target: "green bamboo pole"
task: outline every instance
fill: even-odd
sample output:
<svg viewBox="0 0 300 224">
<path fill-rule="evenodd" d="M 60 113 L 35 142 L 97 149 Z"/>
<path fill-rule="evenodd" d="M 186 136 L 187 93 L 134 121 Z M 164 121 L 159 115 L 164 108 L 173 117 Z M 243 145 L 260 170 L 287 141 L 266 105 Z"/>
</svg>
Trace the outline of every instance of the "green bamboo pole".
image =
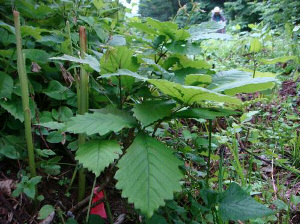
<svg viewBox="0 0 300 224">
<path fill-rule="evenodd" d="M 14 20 L 16 36 L 17 50 L 17 65 L 22 95 L 22 101 L 24 117 L 25 133 L 27 145 L 29 161 L 29 165 L 31 176 L 32 177 L 36 176 L 36 169 L 35 162 L 34 149 L 32 137 L 31 126 L 31 120 L 29 104 L 29 98 L 28 81 L 25 64 L 25 60 L 24 56 L 22 52 L 22 41 L 20 27 L 20 21 L 19 12 L 15 11 L 13 11 Z"/>
<path fill-rule="evenodd" d="M 89 78 L 87 73 L 83 67 L 81 67 L 80 74 L 80 80 L 79 87 L 80 95 L 78 113 L 81 114 L 88 112 L 88 100 L 89 102 L 88 94 L 88 90 Z M 84 198 L 85 194 L 86 176 L 84 168 L 80 168 L 79 170 L 79 174 L 78 195 L 78 201 L 80 201 Z M 85 53 L 87 52 L 87 41 L 85 28 L 82 25 L 79 30 L 80 42 L 80 54 L 82 59 L 86 58 L 85 57 Z M 79 146 L 85 143 L 86 138 L 85 134 L 80 134 L 78 138 L 78 146 Z"/>
</svg>

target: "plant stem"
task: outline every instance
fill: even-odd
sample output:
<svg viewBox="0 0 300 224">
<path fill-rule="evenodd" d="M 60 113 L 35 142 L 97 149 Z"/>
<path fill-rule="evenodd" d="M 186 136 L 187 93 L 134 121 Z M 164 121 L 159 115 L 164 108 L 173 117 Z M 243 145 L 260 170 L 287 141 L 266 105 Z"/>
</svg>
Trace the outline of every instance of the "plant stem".
<svg viewBox="0 0 300 224">
<path fill-rule="evenodd" d="M 76 68 L 74 68 L 74 76 L 76 84 L 77 96 L 77 107 L 79 108 L 80 97 L 80 93 L 79 80 Z M 68 20 L 66 23 L 68 35 L 68 37 L 70 45 L 70 55 L 73 56 L 74 56 L 74 52 L 73 49 L 71 36 L 70 23 Z"/>
<path fill-rule="evenodd" d="M 107 199 L 106 192 L 107 191 L 103 190 L 105 199 L 105 204 L 108 217 L 110 224 L 113 224 L 114 222 L 112 216 L 111 210 L 110 209 L 110 205 Z"/>
<path fill-rule="evenodd" d="M 27 145 L 29 161 L 29 166 L 30 172 L 32 177 L 36 176 L 36 169 L 35 162 L 34 149 L 31 128 L 31 120 L 29 102 L 29 98 L 28 81 L 25 64 L 25 60 L 24 56 L 22 52 L 22 41 L 20 27 L 20 21 L 19 12 L 15 11 L 13 11 L 15 27 L 16 32 L 17 54 L 17 64 L 19 77 L 21 88 L 22 96 L 22 100 L 24 116 L 25 133 Z"/>
<path fill-rule="evenodd" d="M 210 167 L 211 155 L 211 151 L 212 147 L 211 146 L 212 138 L 211 140 L 212 128 L 212 121 L 213 120 L 209 119 L 209 147 L 207 167 L 206 185 L 207 188 L 209 188 L 209 177 Z"/>
<path fill-rule="evenodd" d="M 223 188 L 223 171 L 222 167 L 223 169 L 224 154 L 224 150 L 225 146 L 223 145 L 221 145 L 220 150 L 220 154 L 219 169 L 219 193 L 221 193 Z"/>
<path fill-rule="evenodd" d="M 78 113 L 82 115 L 87 112 L 88 112 L 88 100 L 89 102 L 88 94 L 88 90 L 89 78 L 87 73 L 83 67 L 81 67 L 80 74 L 79 92 L 80 94 Z M 78 196 L 78 201 L 81 201 L 84 197 L 85 194 L 86 176 L 84 168 L 80 168 L 79 171 L 79 175 Z M 87 44 L 86 33 L 85 29 L 82 25 L 79 30 L 80 44 L 80 54 L 82 59 L 86 58 L 85 57 L 85 53 L 87 52 Z M 86 138 L 85 134 L 80 134 L 78 138 L 78 146 L 79 146 L 85 143 Z"/>
<path fill-rule="evenodd" d="M 88 208 L 86 219 L 86 223 L 88 223 L 89 219 L 89 215 L 92 203 L 92 201 L 94 193 L 94 189 L 96 184 L 96 179 L 97 181 L 96 175 L 94 179 L 93 185 L 90 196 Z"/>
</svg>

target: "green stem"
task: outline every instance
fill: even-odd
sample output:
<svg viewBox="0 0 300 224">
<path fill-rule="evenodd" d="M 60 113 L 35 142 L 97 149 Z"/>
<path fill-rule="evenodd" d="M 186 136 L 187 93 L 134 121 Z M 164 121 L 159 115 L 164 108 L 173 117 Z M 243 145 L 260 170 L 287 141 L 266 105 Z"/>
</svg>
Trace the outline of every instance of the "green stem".
<svg viewBox="0 0 300 224">
<path fill-rule="evenodd" d="M 110 207 L 110 205 L 107 199 L 106 192 L 107 191 L 103 190 L 105 199 L 105 204 L 108 217 L 110 224 L 113 224 L 114 223 Z"/>
<path fill-rule="evenodd" d="M 223 188 L 223 168 L 222 170 L 223 166 L 224 155 L 224 151 L 223 144 L 220 149 L 220 154 L 219 169 L 219 193 L 221 193 Z"/>
<path fill-rule="evenodd" d="M 94 194 L 94 190 L 96 183 L 97 178 L 95 176 L 94 180 L 93 185 L 90 196 L 88 208 L 86 219 L 86 223 L 88 223 L 89 219 L 89 215 L 92 203 L 93 196 Z"/>
<path fill-rule="evenodd" d="M 19 12 L 15 11 L 13 11 L 15 27 L 16 32 L 17 54 L 17 64 L 20 83 L 21 86 L 22 98 L 23 109 L 24 115 L 25 133 L 27 145 L 29 161 L 29 165 L 31 176 L 32 177 L 36 176 L 36 169 L 33 142 L 31 128 L 31 120 L 29 104 L 29 98 L 28 81 L 25 64 L 25 60 L 24 56 L 22 52 L 22 41 L 20 27 L 20 21 Z"/>
<path fill-rule="evenodd" d="M 79 104 L 78 113 L 82 115 L 87 112 L 88 112 L 88 104 L 89 100 L 88 95 L 88 90 L 89 78 L 87 73 L 83 67 L 81 67 L 80 74 L 80 80 L 79 87 L 80 99 Z M 79 171 L 79 175 L 78 196 L 78 201 L 81 201 L 84 197 L 85 194 L 86 176 L 84 168 L 80 168 Z M 87 42 L 85 29 L 82 25 L 79 30 L 80 42 L 80 54 L 82 59 L 86 58 L 85 57 L 85 53 L 87 52 Z M 79 146 L 85 143 L 86 138 L 85 134 L 80 134 L 78 140 L 78 146 Z"/>
<path fill-rule="evenodd" d="M 79 109 L 80 105 L 79 107 L 80 97 L 80 93 L 79 80 L 76 68 L 74 68 L 74 74 L 76 86 L 77 94 L 77 106 Z M 71 35 L 70 24 L 68 20 L 66 23 L 68 35 L 68 37 L 70 45 L 70 55 L 73 56 L 74 56 L 74 53 L 72 43 Z"/>
<path fill-rule="evenodd" d="M 209 188 L 209 175 L 210 169 L 211 153 L 211 149 L 212 149 L 211 145 L 212 139 L 211 140 L 212 128 L 212 121 L 213 120 L 209 119 L 209 146 L 208 159 L 207 170 L 206 183 L 206 187 Z"/>
</svg>

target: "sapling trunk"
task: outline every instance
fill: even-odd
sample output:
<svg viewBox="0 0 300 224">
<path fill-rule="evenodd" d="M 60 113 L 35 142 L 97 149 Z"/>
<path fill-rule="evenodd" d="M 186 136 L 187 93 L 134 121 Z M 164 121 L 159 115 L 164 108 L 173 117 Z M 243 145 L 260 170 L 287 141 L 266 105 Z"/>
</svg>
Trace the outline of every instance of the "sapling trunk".
<svg viewBox="0 0 300 224">
<path fill-rule="evenodd" d="M 17 65 L 20 83 L 22 96 L 22 101 L 24 117 L 25 132 L 28 154 L 29 162 L 29 166 L 30 172 L 32 177 L 36 176 L 36 169 L 35 162 L 34 149 L 31 128 L 31 120 L 29 102 L 29 98 L 28 81 L 25 64 L 25 60 L 24 56 L 22 52 L 22 41 L 20 27 L 20 21 L 19 12 L 15 11 L 13 11 L 15 30 L 17 49 Z"/>
<path fill-rule="evenodd" d="M 79 85 L 80 95 L 78 112 L 79 114 L 83 114 L 87 112 L 88 112 L 88 100 L 89 102 L 88 94 L 88 90 L 89 78 L 87 73 L 83 67 L 82 65 L 80 72 L 80 80 Z M 83 199 L 85 194 L 86 176 L 84 168 L 80 168 L 79 171 L 79 176 L 78 195 L 78 199 L 79 201 Z M 85 57 L 85 53 L 87 52 L 87 41 L 85 28 L 82 25 L 79 30 L 80 42 L 80 54 L 82 59 L 86 58 Z M 78 140 L 78 146 L 79 146 L 85 143 L 86 138 L 85 134 L 80 134 Z"/>
</svg>

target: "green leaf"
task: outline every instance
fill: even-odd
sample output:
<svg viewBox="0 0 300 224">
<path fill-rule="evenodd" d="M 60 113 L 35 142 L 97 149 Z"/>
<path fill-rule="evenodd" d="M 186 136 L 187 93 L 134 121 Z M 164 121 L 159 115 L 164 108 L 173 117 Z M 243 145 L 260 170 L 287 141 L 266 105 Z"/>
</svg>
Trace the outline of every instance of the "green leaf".
<svg viewBox="0 0 300 224">
<path fill-rule="evenodd" d="M 166 44 L 165 47 L 170 51 L 174 53 L 186 54 L 193 55 L 197 55 L 201 53 L 201 49 L 199 44 L 197 43 L 192 43 L 187 41 L 181 40 L 180 41 L 176 41 Z"/>
<path fill-rule="evenodd" d="M 6 48 L 9 44 L 14 43 L 15 43 L 15 36 L 11 34 L 10 34 L 4 29 L 0 29 L 0 41 Z"/>
<path fill-rule="evenodd" d="M 214 91 L 223 93 L 227 95 L 234 95 L 238 93 L 250 93 L 267 90 L 268 89 L 272 89 L 275 85 L 276 79 L 274 78 L 263 77 L 261 78 L 249 78 L 236 81 L 225 84 L 222 85 L 217 88 L 213 89 Z"/>
<path fill-rule="evenodd" d="M 40 64 L 45 64 L 47 63 L 50 56 L 47 52 L 39 49 L 24 49 L 23 52 L 25 55 L 26 59 L 30 59 L 32 61 L 36 62 Z"/>
<path fill-rule="evenodd" d="M 42 177 L 40 176 L 34 176 L 36 177 L 32 177 L 28 182 L 29 184 L 36 185 L 41 181 Z"/>
<path fill-rule="evenodd" d="M 75 96 L 75 93 L 70 90 L 70 89 L 65 86 L 64 86 L 59 82 L 55 80 L 52 80 L 49 85 L 47 89 L 43 91 L 45 94 L 51 98 L 58 100 L 67 100 L 67 99 L 72 97 Z"/>
<path fill-rule="evenodd" d="M 3 98 L 8 98 L 10 99 L 13 89 L 13 80 L 10 76 L 5 73 L 1 71 L 0 72 L 0 99 Z"/>
<path fill-rule="evenodd" d="M 298 57 L 294 56 L 283 56 L 285 57 L 281 57 L 272 59 L 260 59 L 260 63 L 261 62 L 264 64 L 270 64 L 272 65 L 278 63 L 284 63 L 290 60 L 294 60 Z"/>
<path fill-rule="evenodd" d="M 193 105 L 194 103 L 199 104 L 203 103 L 203 101 L 211 101 L 222 102 L 232 104 L 241 104 L 241 101 L 239 99 L 220 94 L 210 90 L 208 90 L 204 88 L 192 86 L 185 86 L 180 84 L 167 81 L 167 80 L 152 79 L 147 81 L 149 82 L 155 86 L 161 91 L 165 94 L 181 102 L 182 103 L 189 105 Z"/>
<path fill-rule="evenodd" d="M 38 219 L 45 219 L 54 211 L 55 211 L 54 207 L 51 205 L 47 205 L 49 204 L 45 205 L 41 208 L 39 212 Z"/>
<path fill-rule="evenodd" d="M 85 133 L 88 135 L 97 134 L 104 135 L 112 131 L 117 132 L 126 127 L 130 128 L 136 126 L 136 120 L 131 116 L 125 112 L 114 108 L 110 108 L 108 109 L 102 109 L 92 114 L 77 115 L 76 117 L 71 118 L 69 122 L 67 122 L 67 131 L 74 133 Z"/>
<path fill-rule="evenodd" d="M 247 113 L 244 113 L 240 118 L 241 124 L 245 123 L 249 121 L 253 118 L 253 116 L 259 113 L 259 111 L 251 111 Z"/>
<path fill-rule="evenodd" d="M 29 198 L 34 199 L 35 197 L 35 191 L 36 193 L 35 186 L 33 185 L 28 185 L 25 189 L 24 187 L 24 192 Z"/>
<path fill-rule="evenodd" d="M 104 4 L 102 0 L 93 0 L 93 3 L 98 10 L 103 9 L 101 8 L 105 5 Z"/>
<path fill-rule="evenodd" d="M 64 136 L 61 132 L 57 131 L 52 131 L 54 132 L 50 132 L 50 133 L 47 137 L 47 139 L 46 137 L 47 142 L 52 143 L 59 143 L 64 141 Z"/>
<path fill-rule="evenodd" d="M 141 80 L 147 80 L 147 78 L 140 75 L 138 73 L 132 72 L 126 69 L 120 69 L 115 73 L 110 73 L 103 75 L 102 75 L 97 78 L 110 78 L 114 76 L 129 76 L 135 78 L 137 78 Z"/>
<path fill-rule="evenodd" d="M 122 154 L 122 151 L 119 144 L 118 143 L 114 141 L 110 141 L 94 140 L 95 141 L 91 141 L 79 146 L 79 148 L 76 153 L 76 160 L 77 160 L 86 168 L 90 171 L 93 172 L 97 178 L 100 174 L 105 168 Z"/>
<path fill-rule="evenodd" d="M 52 115 L 55 120 L 57 120 L 61 122 L 65 122 L 69 120 L 73 115 L 73 113 L 71 109 L 70 108 L 65 106 L 62 106 L 57 109 L 59 110 L 53 109 L 52 110 Z"/>
<path fill-rule="evenodd" d="M 109 41 L 108 40 L 108 45 L 113 46 L 125 46 L 126 44 L 126 38 L 125 40 L 124 36 L 120 35 L 114 35 L 114 37 L 113 35 Z"/>
<path fill-rule="evenodd" d="M 100 72 L 100 68 L 99 61 L 94 57 L 90 55 L 86 54 L 84 59 L 77 58 L 69 55 L 64 55 L 60 57 L 52 57 L 48 59 L 53 60 L 59 60 L 75 62 L 81 64 L 85 64 L 89 65 L 92 69 L 98 72 Z"/>
<path fill-rule="evenodd" d="M 103 55 L 100 61 L 101 69 L 101 73 L 103 74 L 116 72 L 119 69 L 127 69 L 134 72 L 137 71 L 138 67 L 139 67 L 135 57 L 133 57 L 133 51 L 128 49 L 127 47 L 121 46 L 119 47 L 113 48 L 107 51 L 105 55 Z"/>
<path fill-rule="evenodd" d="M 45 32 L 49 31 L 45 29 L 42 29 L 30 26 L 22 26 L 21 29 L 22 38 L 24 38 L 28 36 L 32 36 L 33 38 L 37 40 L 41 39 L 42 36 L 41 35 L 40 36 L 41 32 Z"/>
<path fill-rule="evenodd" d="M 250 52 L 252 52 L 256 53 L 260 51 L 262 47 L 260 40 L 256 38 L 255 38 L 251 41 L 250 46 Z"/>
<path fill-rule="evenodd" d="M 251 197 L 236 183 L 232 183 L 226 191 L 220 196 L 219 207 L 220 214 L 223 221 L 234 220 L 241 220 L 241 221 L 245 220 L 258 218 L 266 216 L 273 214 L 273 211 L 265 206 L 257 202 Z"/>
<path fill-rule="evenodd" d="M 160 100 L 157 100 L 153 101 L 146 101 L 141 104 L 136 104 L 133 109 L 134 115 L 144 126 L 147 126 L 158 120 L 162 119 L 171 115 L 172 111 L 172 109 L 177 105 L 171 101 Z"/>
<path fill-rule="evenodd" d="M 24 120 L 24 116 L 22 104 L 22 99 L 13 95 L 12 99 L 10 100 L 4 101 L 0 101 L 0 106 L 6 110 L 8 112 L 16 119 L 20 120 L 22 123 Z M 29 104 L 31 117 L 32 119 L 35 115 L 35 102 L 34 102 L 31 97 L 29 100 Z"/>
<path fill-rule="evenodd" d="M 132 144 L 127 150 L 126 154 L 121 159 L 118 164 L 119 169 L 114 177 L 118 180 L 116 187 L 122 190 L 122 197 L 128 198 L 129 203 L 134 203 L 135 207 L 150 218 L 153 214 L 153 212 L 161 206 L 165 204 L 164 200 L 173 199 L 173 192 L 179 192 L 181 188 L 179 181 L 183 176 L 179 170 L 178 166 L 182 164 L 176 157 L 172 155 L 172 150 L 167 147 L 162 143 L 144 133 L 140 133 L 135 139 Z"/>
<path fill-rule="evenodd" d="M 209 119 L 213 120 L 214 119 L 217 117 L 222 117 L 240 114 L 240 112 L 227 109 L 219 108 L 192 108 L 184 110 L 178 112 L 174 114 L 174 117 L 185 118 L 197 118 Z"/>
<path fill-rule="evenodd" d="M 204 85 L 210 84 L 212 81 L 212 77 L 210 75 L 196 74 L 190 74 L 185 77 L 185 85 L 196 86 L 200 86 L 201 84 L 201 87 Z"/>
</svg>

